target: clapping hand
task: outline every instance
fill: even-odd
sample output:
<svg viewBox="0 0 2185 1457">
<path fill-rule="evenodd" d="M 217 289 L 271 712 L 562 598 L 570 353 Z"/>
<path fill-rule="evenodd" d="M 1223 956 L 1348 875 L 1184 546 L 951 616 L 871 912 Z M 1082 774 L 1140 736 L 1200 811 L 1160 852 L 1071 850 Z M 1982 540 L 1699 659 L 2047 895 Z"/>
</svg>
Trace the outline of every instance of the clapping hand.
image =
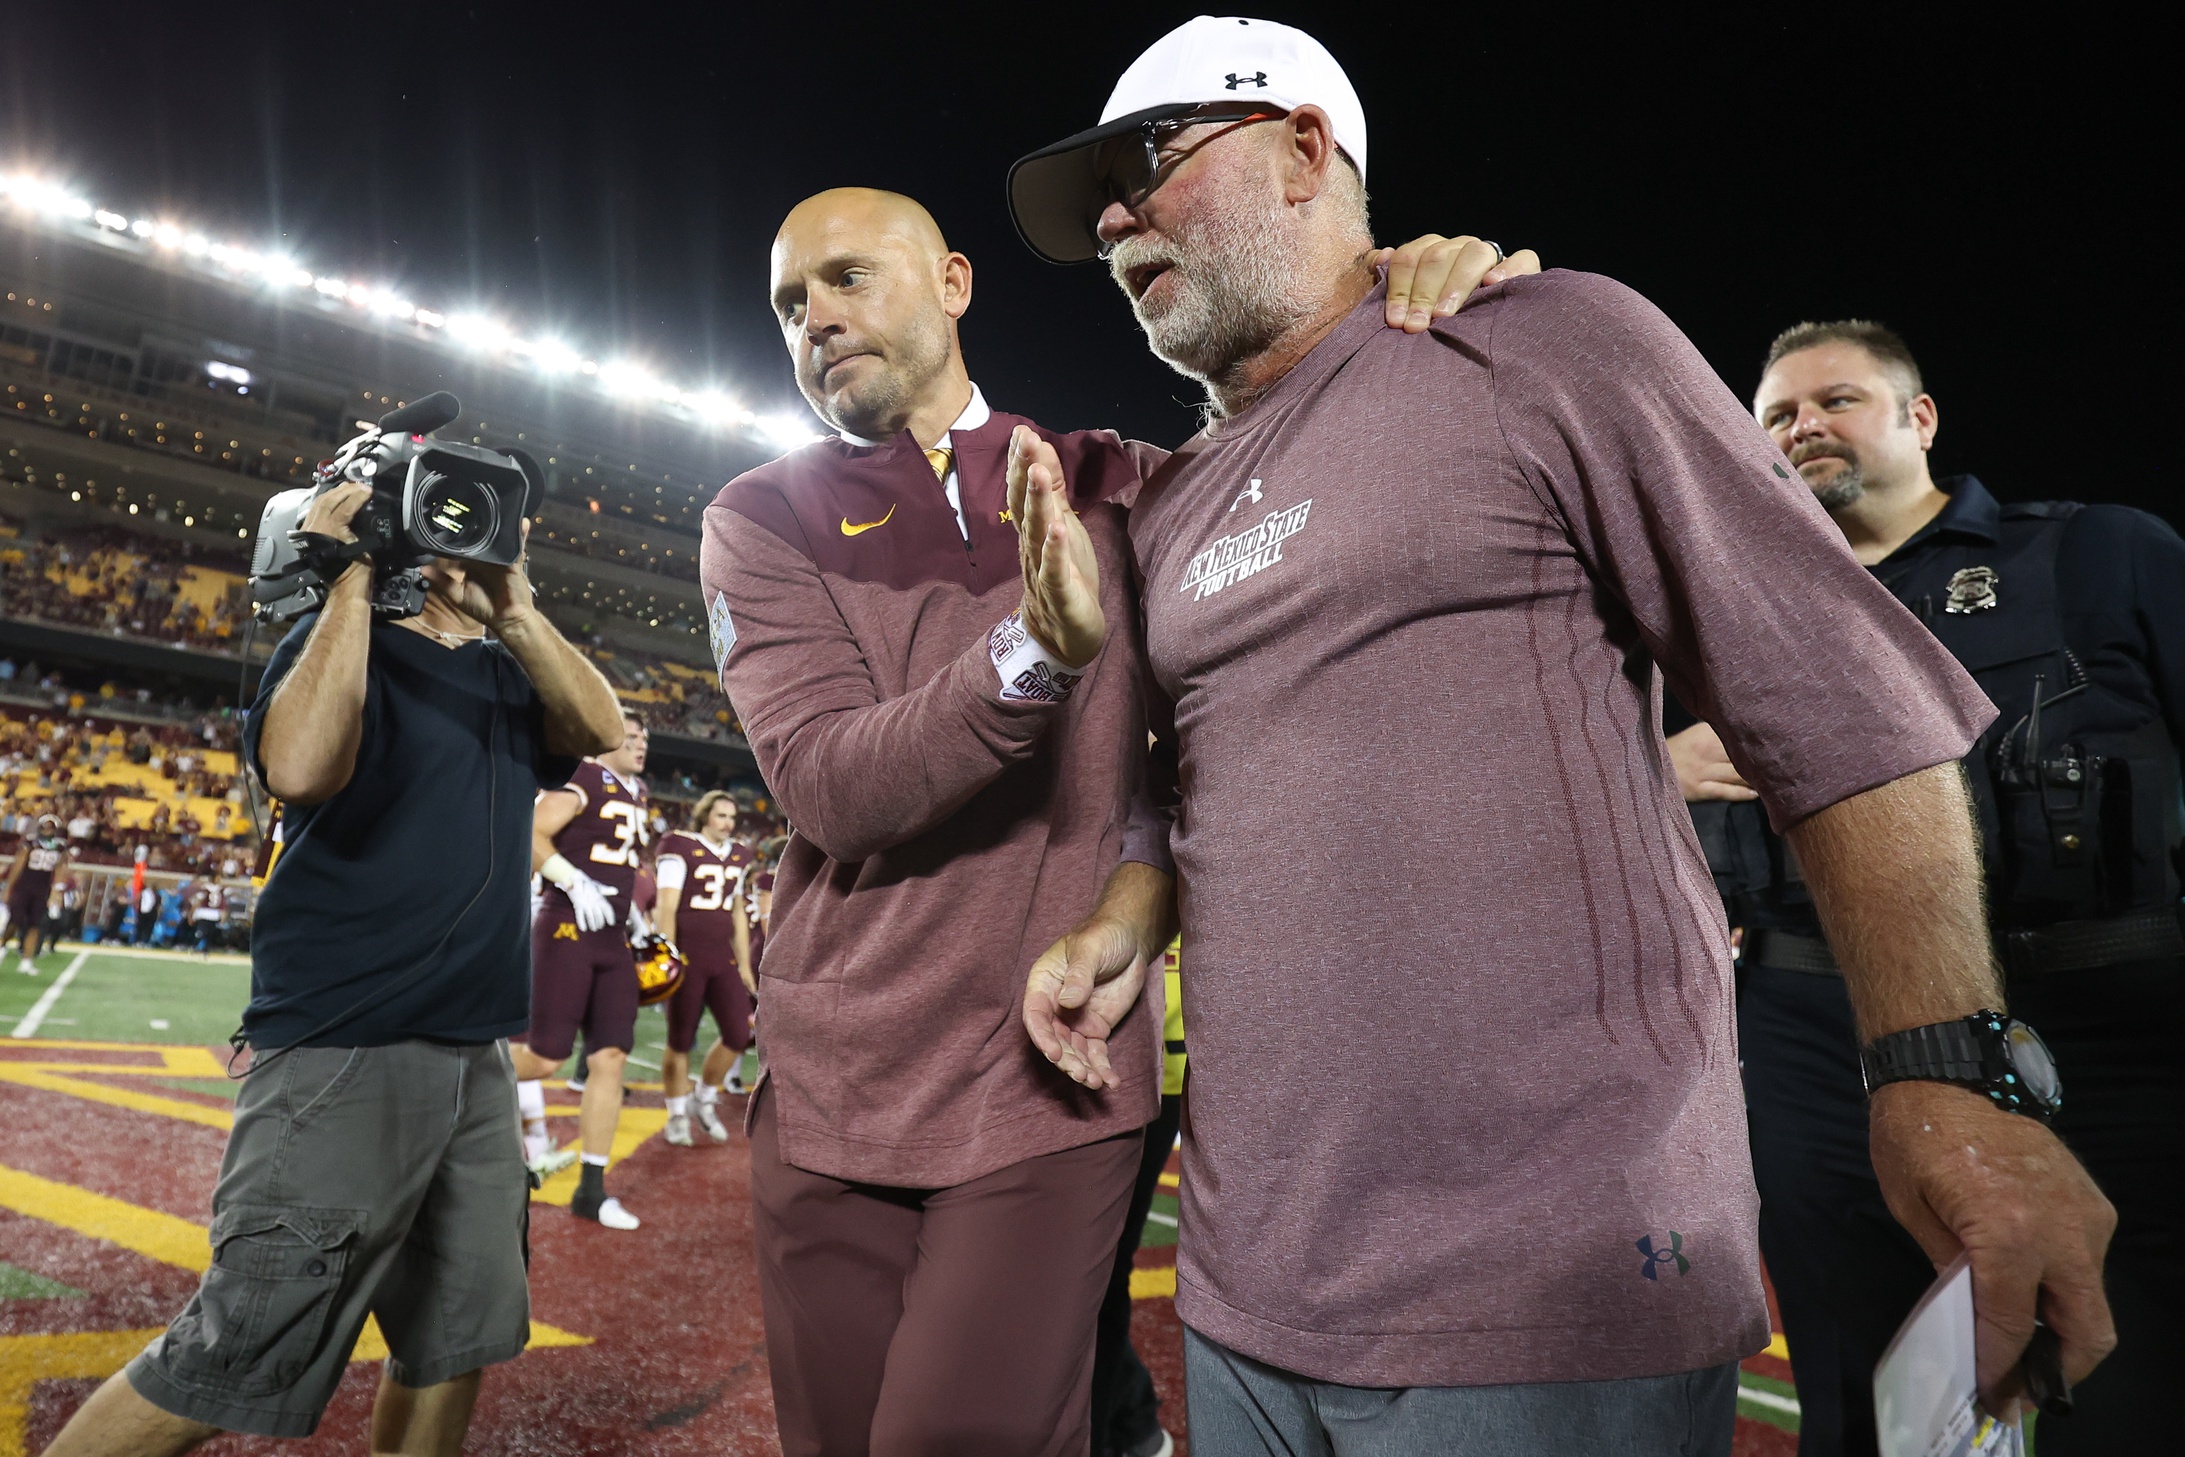
<svg viewBox="0 0 2185 1457">
<path fill-rule="evenodd" d="M 1021 425 L 1012 433 L 1007 471 L 1009 509 L 1018 527 L 1023 578 L 1022 619 L 1027 630 L 1049 652 L 1072 670 L 1086 665 L 1098 654 L 1105 641 L 1106 625 L 1100 602 L 1098 568 L 1090 537 L 1070 506 L 1060 460 L 1052 444 Z"/>
</svg>

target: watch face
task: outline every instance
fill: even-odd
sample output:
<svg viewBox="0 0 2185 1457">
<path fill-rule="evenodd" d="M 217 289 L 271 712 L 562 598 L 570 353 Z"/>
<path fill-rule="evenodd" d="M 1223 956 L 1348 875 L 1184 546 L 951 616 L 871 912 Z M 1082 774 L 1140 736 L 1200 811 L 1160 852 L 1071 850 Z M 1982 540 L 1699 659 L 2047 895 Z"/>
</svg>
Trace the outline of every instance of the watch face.
<svg viewBox="0 0 2185 1457">
<path fill-rule="evenodd" d="M 2017 1074 L 2030 1094 L 2044 1106 L 2055 1107 L 2060 1095 L 2060 1080 L 2051 1054 L 2037 1034 L 2026 1024 L 2012 1020 L 2004 1034 L 2013 1071 Z"/>
</svg>

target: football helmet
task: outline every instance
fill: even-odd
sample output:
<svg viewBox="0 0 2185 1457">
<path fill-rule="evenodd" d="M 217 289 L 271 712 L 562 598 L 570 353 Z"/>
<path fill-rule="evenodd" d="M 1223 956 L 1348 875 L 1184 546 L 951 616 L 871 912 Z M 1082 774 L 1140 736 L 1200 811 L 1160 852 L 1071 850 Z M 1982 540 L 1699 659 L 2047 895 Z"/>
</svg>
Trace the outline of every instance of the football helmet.
<svg viewBox="0 0 2185 1457">
<path fill-rule="evenodd" d="M 648 930 L 632 938 L 631 944 L 640 990 L 640 1006 L 651 1006 L 673 997 L 685 978 L 685 963 L 677 948 L 656 930 Z"/>
</svg>

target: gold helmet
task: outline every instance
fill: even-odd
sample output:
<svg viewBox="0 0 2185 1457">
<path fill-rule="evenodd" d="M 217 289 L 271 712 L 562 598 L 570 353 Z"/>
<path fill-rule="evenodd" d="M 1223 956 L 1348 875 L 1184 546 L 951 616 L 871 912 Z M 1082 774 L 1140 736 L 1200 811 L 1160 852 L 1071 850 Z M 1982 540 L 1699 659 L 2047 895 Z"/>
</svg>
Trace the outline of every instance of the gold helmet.
<svg viewBox="0 0 2185 1457">
<path fill-rule="evenodd" d="M 650 1006 L 671 998 L 682 984 L 685 974 L 685 964 L 677 948 L 657 931 L 648 931 L 633 940 L 632 947 L 640 991 L 640 1006 Z"/>
</svg>

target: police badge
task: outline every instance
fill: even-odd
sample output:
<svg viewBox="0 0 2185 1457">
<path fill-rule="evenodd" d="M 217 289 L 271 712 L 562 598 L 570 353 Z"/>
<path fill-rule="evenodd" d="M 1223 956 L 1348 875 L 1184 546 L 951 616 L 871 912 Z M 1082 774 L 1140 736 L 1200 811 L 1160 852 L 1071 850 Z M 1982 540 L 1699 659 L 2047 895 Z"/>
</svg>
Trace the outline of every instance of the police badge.
<svg viewBox="0 0 2185 1457">
<path fill-rule="evenodd" d="M 1947 584 L 1948 596 L 1945 609 L 1949 614 L 1969 614 L 1994 608 L 1997 604 L 1996 588 L 2001 580 L 1993 568 L 1985 566 L 1963 568 L 1953 574 Z"/>
</svg>

